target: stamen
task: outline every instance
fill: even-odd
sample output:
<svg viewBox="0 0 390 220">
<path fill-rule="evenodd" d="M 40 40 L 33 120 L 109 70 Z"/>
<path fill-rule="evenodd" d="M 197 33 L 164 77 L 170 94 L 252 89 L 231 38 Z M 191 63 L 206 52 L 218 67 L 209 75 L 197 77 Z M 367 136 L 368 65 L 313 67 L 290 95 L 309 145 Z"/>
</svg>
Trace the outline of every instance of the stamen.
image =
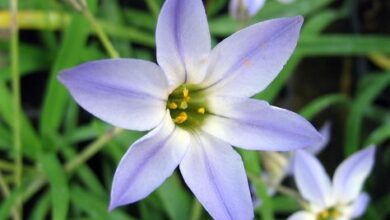
<svg viewBox="0 0 390 220">
<path fill-rule="evenodd" d="M 184 98 L 189 97 L 189 90 L 186 88 L 184 88 L 183 91 L 183 96 Z"/>
<path fill-rule="evenodd" d="M 178 106 L 177 105 L 175 102 L 171 102 L 170 104 L 169 102 L 168 108 L 171 109 L 177 109 Z"/>
<path fill-rule="evenodd" d="M 180 105 L 180 109 L 184 109 L 182 110 L 187 109 L 188 105 L 188 103 L 184 100 L 182 101 L 181 101 Z"/>
<path fill-rule="evenodd" d="M 175 123 L 180 124 L 184 122 L 188 119 L 188 116 L 186 112 L 181 112 L 174 120 Z"/>
<path fill-rule="evenodd" d="M 204 114 L 205 112 L 205 108 L 203 107 L 199 107 L 201 108 L 198 108 L 197 112 L 200 114 Z"/>
</svg>

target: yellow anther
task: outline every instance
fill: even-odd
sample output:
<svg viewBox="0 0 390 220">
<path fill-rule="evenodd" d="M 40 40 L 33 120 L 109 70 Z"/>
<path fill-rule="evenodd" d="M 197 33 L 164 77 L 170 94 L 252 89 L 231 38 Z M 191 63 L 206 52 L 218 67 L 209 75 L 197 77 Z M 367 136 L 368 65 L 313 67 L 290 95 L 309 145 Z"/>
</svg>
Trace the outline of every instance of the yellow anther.
<svg viewBox="0 0 390 220">
<path fill-rule="evenodd" d="M 324 219 L 325 218 L 329 217 L 329 213 L 328 210 L 325 210 L 325 211 L 321 213 L 321 215 Z"/>
<path fill-rule="evenodd" d="M 174 120 L 175 123 L 180 124 L 184 122 L 188 119 L 188 116 L 186 112 L 181 112 Z"/>
<path fill-rule="evenodd" d="M 177 105 L 175 102 L 171 102 L 170 104 L 169 102 L 168 108 L 171 109 L 177 109 L 178 106 Z"/>
<path fill-rule="evenodd" d="M 183 99 L 184 101 L 189 102 L 190 98 L 190 96 L 186 96 L 188 97 L 183 97 Z"/>
<path fill-rule="evenodd" d="M 187 109 L 188 105 L 188 104 L 184 99 L 182 102 L 181 100 L 180 107 L 179 105 L 180 109 L 184 109 L 182 110 Z"/>
<path fill-rule="evenodd" d="M 189 90 L 186 88 L 184 88 L 183 91 L 183 96 L 184 98 L 189 97 Z"/>
<path fill-rule="evenodd" d="M 205 108 L 203 107 L 199 107 L 201 108 L 198 108 L 197 112 L 200 114 L 204 114 L 205 112 Z"/>
</svg>

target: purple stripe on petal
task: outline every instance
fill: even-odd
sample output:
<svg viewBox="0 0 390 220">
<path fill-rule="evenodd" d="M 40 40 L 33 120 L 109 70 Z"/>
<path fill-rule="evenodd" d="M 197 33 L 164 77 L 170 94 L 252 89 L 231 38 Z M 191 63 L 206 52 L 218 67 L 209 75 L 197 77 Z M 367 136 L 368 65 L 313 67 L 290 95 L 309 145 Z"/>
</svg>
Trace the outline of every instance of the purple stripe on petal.
<svg viewBox="0 0 390 220">
<path fill-rule="evenodd" d="M 115 126 L 135 130 L 148 130 L 157 126 L 161 121 L 164 116 L 166 101 L 168 94 L 168 84 L 161 69 L 156 64 L 145 61 L 130 59 L 112 59 L 110 60 L 102 60 L 86 63 L 71 69 L 65 70 L 59 75 L 59 79 L 68 89 L 79 105 L 95 116 Z"/>
<path fill-rule="evenodd" d="M 207 111 L 211 113 L 206 119 L 202 129 L 207 132 L 235 146 L 253 150 L 286 151 L 307 147 L 317 143 L 321 141 L 321 136 L 309 122 L 300 116 L 292 112 L 286 110 L 271 106 L 266 102 L 258 100 L 246 98 L 237 98 L 218 96 L 213 97 L 209 97 L 208 102 L 209 105 Z"/>
<path fill-rule="evenodd" d="M 184 82 L 191 83 L 198 83 L 204 78 L 204 72 L 200 66 L 204 65 L 211 48 L 207 19 L 204 9 L 203 4 L 201 0 L 167 0 L 162 8 L 158 21 L 156 32 L 157 59 L 159 64 L 163 69 L 169 80 L 171 85 L 176 86 Z"/>
<path fill-rule="evenodd" d="M 210 56 L 209 66 L 206 77 L 203 83 L 210 92 L 221 95 L 226 95 L 240 97 L 249 97 L 266 88 L 273 79 L 277 76 L 292 53 L 297 43 L 300 29 L 304 19 L 300 16 L 296 17 L 276 19 L 258 23 L 240 31 L 234 34 L 223 41 L 214 48 Z"/>
<path fill-rule="evenodd" d="M 168 112 L 163 122 L 155 129 L 132 145 L 123 157 L 120 162 L 115 173 L 113 181 L 111 195 L 110 210 L 122 205 L 135 202 L 147 196 L 156 188 L 164 182 L 166 178 L 170 176 L 184 156 L 188 148 L 189 142 L 189 136 L 187 132 L 182 130 L 174 125 Z"/>
<path fill-rule="evenodd" d="M 201 133 L 194 136 L 190 148 L 180 165 L 181 172 L 186 183 L 197 198 L 202 203 L 205 208 L 214 219 L 253 219 L 253 209 L 250 195 L 249 188 L 242 161 L 239 155 L 235 152 L 231 146 L 210 135 Z"/>
</svg>

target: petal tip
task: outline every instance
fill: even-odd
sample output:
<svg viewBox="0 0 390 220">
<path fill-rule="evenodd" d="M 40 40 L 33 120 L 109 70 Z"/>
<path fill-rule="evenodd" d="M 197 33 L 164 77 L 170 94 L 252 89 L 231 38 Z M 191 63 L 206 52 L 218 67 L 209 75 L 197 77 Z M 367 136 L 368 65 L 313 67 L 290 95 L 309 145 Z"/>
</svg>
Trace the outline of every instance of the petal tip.
<svg viewBox="0 0 390 220">
<path fill-rule="evenodd" d="M 116 208 L 118 207 L 111 199 L 108 209 L 108 211 L 111 212 Z"/>
<path fill-rule="evenodd" d="M 297 16 L 296 16 L 292 18 L 294 22 L 296 22 L 298 26 L 302 26 L 302 25 L 304 21 L 304 17 L 300 15 L 299 15 Z"/>
</svg>

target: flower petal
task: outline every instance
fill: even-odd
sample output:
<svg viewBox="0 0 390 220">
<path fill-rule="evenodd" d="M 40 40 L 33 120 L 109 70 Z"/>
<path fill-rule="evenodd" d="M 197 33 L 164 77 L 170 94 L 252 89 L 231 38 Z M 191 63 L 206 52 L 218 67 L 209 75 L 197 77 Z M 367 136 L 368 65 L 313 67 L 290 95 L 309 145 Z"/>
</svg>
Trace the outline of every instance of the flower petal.
<svg viewBox="0 0 390 220">
<path fill-rule="evenodd" d="M 242 13 L 244 13 L 250 16 L 254 16 L 264 5 L 265 4 L 265 0 L 243 0 L 245 1 L 239 0 L 231 0 L 229 4 L 229 12 L 232 17 L 239 20 L 240 19 L 242 18 Z"/>
<path fill-rule="evenodd" d="M 135 130 L 148 130 L 157 126 L 164 117 L 166 101 L 165 100 L 168 96 L 167 82 L 162 71 L 156 64 L 145 61 L 130 59 L 113 59 L 109 60 L 102 60 L 86 63 L 71 69 L 63 71 L 59 76 L 59 80 L 67 87 L 77 103 L 89 112 L 99 118 L 115 126 Z"/>
<path fill-rule="evenodd" d="M 354 154 L 341 163 L 336 170 L 333 179 L 333 183 L 334 193 L 337 197 L 339 202 L 348 203 L 354 200 L 358 196 L 362 189 L 363 184 L 365 180 L 373 168 L 375 156 L 375 147 L 371 146 Z"/>
<path fill-rule="evenodd" d="M 186 183 L 197 198 L 202 203 L 205 208 L 214 219 L 253 219 L 253 208 L 247 180 L 243 163 L 238 153 L 235 152 L 231 146 L 210 135 L 201 133 L 203 134 L 195 134 L 190 148 L 180 165 L 181 172 Z"/>
<path fill-rule="evenodd" d="M 350 217 L 353 218 L 358 218 L 362 216 L 366 210 L 367 207 L 370 201 L 370 197 L 369 196 L 367 193 L 361 193 L 353 203 L 351 209 Z"/>
<path fill-rule="evenodd" d="M 147 196 L 156 188 L 164 182 L 166 178 L 170 176 L 183 158 L 188 148 L 190 142 L 190 138 L 188 133 L 174 125 L 168 112 L 162 123 L 156 128 L 133 144 L 123 157 L 120 162 L 115 173 L 112 186 L 110 206 L 110 210 L 122 205 L 135 202 Z"/>
<path fill-rule="evenodd" d="M 246 0 L 247 8 L 249 15 L 253 16 L 254 15 L 264 6 L 265 2 L 265 0 Z"/>
<path fill-rule="evenodd" d="M 235 146 L 255 150 L 282 151 L 286 151 L 309 146 L 315 144 L 321 140 L 321 136 L 309 122 L 300 116 L 292 112 L 286 110 L 271 106 L 266 102 L 258 100 L 246 98 L 237 98 L 217 96 L 209 98 L 207 111 L 211 112 L 206 119 L 202 129 L 207 132 Z"/>
<path fill-rule="evenodd" d="M 317 158 L 303 150 L 298 150 L 296 153 L 294 163 L 294 175 L 295 181 L 302 196 L 304 198 L 314 205 L 320 208 L 320 209 L 328 207 L 332 201 L 331 202 L 332 197 L 331 184 L 329 178 L 324 169 L 320 163 Z"/>
<path fill-rule="evenodd" d="M 157 25 L 156 34 L 156 39 L 157 59 L 159 64 L 165 72 L 171 84 L 178 86 L 180 84 L 185 82 L 190 83 L 199 83 L 204 77 L 204 72 L 199 70 L 199 66 L 206 62 L 211 47 L 211 43 L 206 14 L 201 0 L 166 0 L 161 10 Z"/>
<path fill-rule="evenodd" d="M 287 220 L 316 220 L 316 216 L 312 213 L 304 211 L 300 211 L 293 214 L 294 215 L 289 216 Z"/>
<path fill-rule="evenodd" d="M 323 138 L 321 142 L 312 146 L 305 148 L 306 151 L 314 155 L 316 155 L 322 151 L 328 144 L 330 140 L 331 128 L 331 124 L 330 122 L 326 122 L 321 128 L 320 130 L 320 134 L 321 134 Z"/>
<path fill-rule="evenodd" d="M 295 17 L 275 19 L 266 21 L 253 25 L 234 34 L 223 41 L 215 47 L 211 53 L 206 77 L 203 83 L 210 92 L 221 95 L 222 94 L 230 96 L 243 97 L 249 97 L 266 88 L 282 69 L 296 46 L 300 29 L 304 19 L 300 16 Z"/>
</svg>

